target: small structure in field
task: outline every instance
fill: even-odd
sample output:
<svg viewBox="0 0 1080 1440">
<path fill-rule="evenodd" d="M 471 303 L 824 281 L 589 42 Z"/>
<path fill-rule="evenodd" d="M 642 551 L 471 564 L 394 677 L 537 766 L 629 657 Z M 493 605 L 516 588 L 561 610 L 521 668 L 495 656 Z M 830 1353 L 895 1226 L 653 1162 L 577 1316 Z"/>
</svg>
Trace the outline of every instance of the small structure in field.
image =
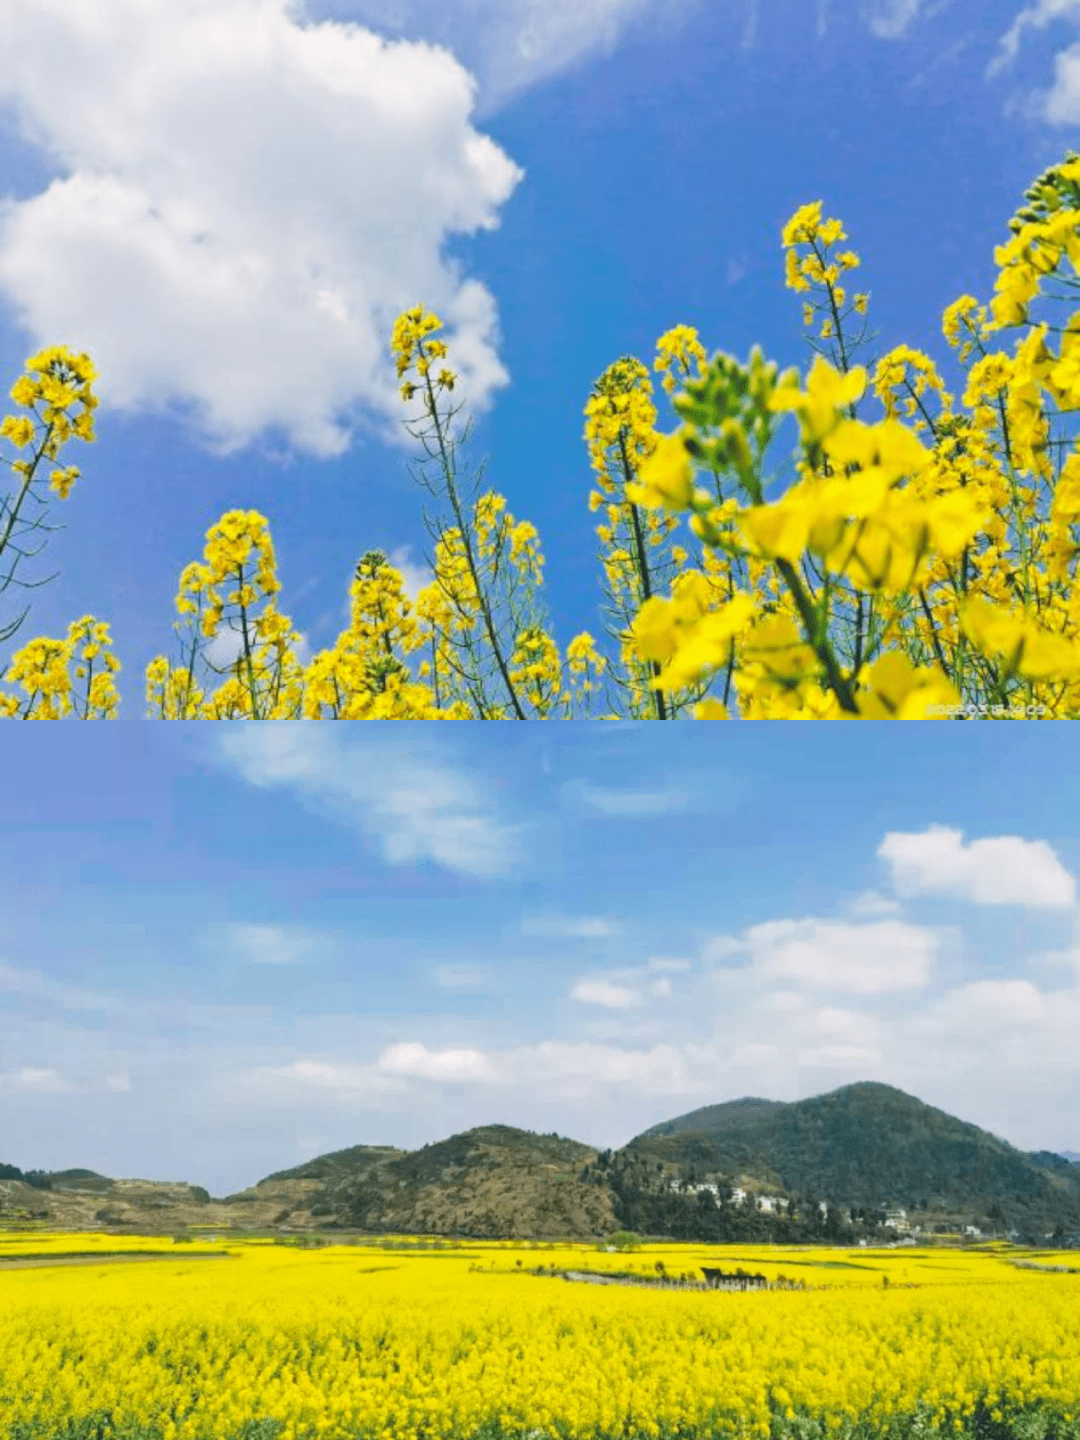
<svg viewBox="0 0 1080 1440">
<path fill-rule="evenodd" d="M 733 1273 L 727 1273 L 717 1268 L 701 1267 L 709 1288 L 724 1288 L 744 1290 L 755 1288 L 764 1288 L 768 1285 L 766 1277 L 759 1273 L 749 1274 L 740 1267 Z"/>
</svg>

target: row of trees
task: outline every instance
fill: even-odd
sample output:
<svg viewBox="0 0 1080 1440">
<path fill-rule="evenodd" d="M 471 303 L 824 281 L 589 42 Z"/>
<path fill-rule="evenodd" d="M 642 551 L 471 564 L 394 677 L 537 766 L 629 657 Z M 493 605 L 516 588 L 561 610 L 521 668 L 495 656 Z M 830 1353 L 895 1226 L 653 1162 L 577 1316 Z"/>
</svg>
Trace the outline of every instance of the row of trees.
<svg viewBox="0 0 1080 1440">
<path fill-rule="evenodd" d="M 1066 260 L 1080 275 L 1080 157 L 1072 152 L 1033 184 L 995 257 L 999 271 L 991 314 L 968 295 L 946 309 L 942 329 L 966 373 L 959 407 L 929 356 L 902 344 L 876 360 L 871 385 L 886 418 L 872 426 L 857 418 L 870 376 L 852 357 L 865 340 L 866 293 L 849 298 L 842 277 L 860 265 L 839 220 L 822 218 L 820 201 L 801 207 L 783 229 L 787 287 L 808 296 L 802 311 L 815 361 L 804 384 L 754 350 L 746 366 L 720 351 L 709 361 L 694 329 L 680 324 L 659 339 L 654 366 L 681 425 L 672 435 L 659 434 L 651 371 L 634 356 L 622 356 L 599 377 L 584 408 L 605 587 L 605 629 L 617 652 L 604 654 L 587 630 L 559 649 L 540 598 L 543 559 L 535 526 L 512 517 L 501 494 L 462 482 L 458 458 L 472 425 L 458 432 L 442 322 L 420 305 L 397 318 L 391 341 L 404 403 L 420 407 L 406 427 L 424 449 L 418 479 L 444 504 L 443 515 L 423 516 L 434 545 L 431 582 L 412 603 L 384 553 L 368 549 L 355 568 L 349 628 L 305 667 L 296 658 L 301 637 L 276 603 L 280 588 L 268 521 L 256 511 L 231 511 L 209 530 L 203 560 L 185 567 L 176 599 L 179 658 L 157 655 L 145 672 L 149 714 L 163 718 L 563 718 L 583 713 L 603 692 L 603 717 L 702 718 L 777 717 L 1080 716 L 1080 597 L 1074 587 L 1080 517 L 1080 456 L 1051 423 L 1080 409 L 1080 316 L 1059 327 L 1030 320 L 1029 307 L 1047 288 Z M 68 439 L 93 440 L 94 365 L 60 346 L 32 357 L 10 395 L 27 413 L 0 421 L 0 433 L 31 458 L 11 462 L 17 489 L 0 516 L 0 556 L 12 560 L 0 590 L 12 585 L 26 534 L 45 529 L 39 482 Z M 120 701 L 109 624 L 86 615 L 61 640 L 41 636 L 15 653 L 1 678 L 23 693 L 0 693 L 0 714 L 25 718 L 116 717 Z M 774 502 L 765 456 L 785 411 L 799 419 L 795 482 Z M 53 470 L 48 485 L 63 500 L 80 474 L 76 466 Z M 225 667 L 210 662 L 206 647 L 225 636 L 237 654 Z M 994 333 L 1021 330 L 1013 355 L 987 347 Z M 25 619 L 26 610 L 0 636 L 6 643 Z"/>
</svg>

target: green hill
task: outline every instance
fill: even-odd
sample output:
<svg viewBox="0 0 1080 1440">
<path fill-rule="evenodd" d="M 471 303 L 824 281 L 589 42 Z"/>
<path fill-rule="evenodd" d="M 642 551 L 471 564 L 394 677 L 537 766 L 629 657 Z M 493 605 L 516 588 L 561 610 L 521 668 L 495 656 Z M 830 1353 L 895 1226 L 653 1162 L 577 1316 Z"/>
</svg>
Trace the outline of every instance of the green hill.
<svg viewBox="0 0 1080 1440">
<path fill-rule="evenodd" d="M 803 1101 L 784 1103 L 748 1099 L 700 1109 L 650 1128 L 629 1142 L 626 1153 L 700 1174 L 747 1175 L 773 1179 L 785 1195 L 827 1200 L 847 1208 L 900 1208 L 923 1213 L 975 1207 L 1006 1225 L 1009 1219 L 1066 1221 L 1080 1226 L 1080 1166 L 1049 1152 L 1027 1153 L 896 1088 L 874 1082 L 860 1082 Z"/>
<path fill-rule="evenodd" d="M 620 1149 L 603 1151 L 557 1134 L 542 1135 L 503 1124 L 481 1126 L 412 1151 L 389 1146 L 355 1145 L 268 1175 L 246 1190 L 215 1201 L 198 1185 L 111 1179 L 86 1170 L 24 1172 L 0 1164 L 0 1212 L 75 1229 L 110 1227 L 154 1233 L 187 1227 L 281 1231 L 314 1230 L 472 1237 L 597 1240 L 619 1229 L 682 1241 L 881 1242 L 909 1225 L 924 1237 L 973 1225 L 983 1234 L 1011 1235 L 1030 1243 L 1080 1243 L 1080 1164 L 1054 1151 L 1025 1152 L 894 1087 L 865 1081 L 791 1104 L 752 1097 L 710 1105 L 649 1127 Z"/>
</svg>

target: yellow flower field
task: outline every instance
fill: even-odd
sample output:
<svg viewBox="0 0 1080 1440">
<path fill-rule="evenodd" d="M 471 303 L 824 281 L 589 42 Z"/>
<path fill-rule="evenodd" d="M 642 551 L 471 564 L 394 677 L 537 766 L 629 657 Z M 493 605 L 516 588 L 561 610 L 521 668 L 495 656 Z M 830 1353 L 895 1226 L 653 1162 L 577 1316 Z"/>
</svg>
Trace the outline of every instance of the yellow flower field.
<svg viewBox="0 0 1080 1440">
<path fill-rule="evenodd" d="M 0 1234 L 0 1256 L 175 1249 L 175 1255 L 143 1262 L 0 1270 L 0 1440 L 130 1437 L 134 1440 L 297 1440 L 362 1436 L 390 1440 L 462 1440 L 468 1437 L 782 1437 L 924 1435 L 937 1431 L 1034 1440 L 1080 1436 L 1080 1255 L 1056 1252 L 846 1249 L 657 1245 L 620 1255 L 592 1247 L 462 1242 L 439 1250 L 417 1249 L 404 1239 L 303 1250 L 261 1241 L 198 1241 L 193 1248 L 229 1252 L 206 1260 L 165 1239 Z M 703 1264 L 805 1282 L 806 1288 L 743 1293 L 578 1284 L 528 1273 L 537 1267 L 631 1271 L 656 1279 L 658 1260 L 669 1276 L 699 1275 Z M 1018 1268 L 1016 1261 L 1073 1268 L 1069 1274 Z"/>
</svg>

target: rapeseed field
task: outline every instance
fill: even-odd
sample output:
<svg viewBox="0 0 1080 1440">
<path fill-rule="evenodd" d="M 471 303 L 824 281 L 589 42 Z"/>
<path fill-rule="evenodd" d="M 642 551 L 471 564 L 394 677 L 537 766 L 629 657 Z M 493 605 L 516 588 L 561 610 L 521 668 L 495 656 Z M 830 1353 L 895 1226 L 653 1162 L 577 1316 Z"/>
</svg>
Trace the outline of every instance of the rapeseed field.
<svg viewBox="0 0 1080 1440">
<path fill-rule="evenodd" d="M 977 1252 L 933 1248 L 892 1250 L 660 1245 L 616 1255 L 595 1247 L 471 1242 L 423 1251 L 406 1240 L 300 1249 L 252 1240 L 174 1245 L 170 1240 L 40 1234 L 0 1236 L 0 1256 L 101 1253 L 100 1263 L 0 1270 L 0 1440 L 512 1440 L 696 1440 L 701 1437 L 819 1440 L 970 1434 L 982 1440 L 1080 1440 L 1080 1255 L 987 1248 Z M 631 1272 L 656 1280 L 660 1264 L 668 1277 L 699 1276 L 701 1265 L 763 1273 L 775 1288 L 748 1293 L 579 1284 L 536 1272 L 538 1268 Z M 114 1263 L 102 1252 L 175 1251 L 136 1263 Z M 1018 1267 L 1016 1263 L 1076 1267 L 1071 1273 Z M 191 1249 L 228 1253 L 200 1259 Z"/>
</svg>

